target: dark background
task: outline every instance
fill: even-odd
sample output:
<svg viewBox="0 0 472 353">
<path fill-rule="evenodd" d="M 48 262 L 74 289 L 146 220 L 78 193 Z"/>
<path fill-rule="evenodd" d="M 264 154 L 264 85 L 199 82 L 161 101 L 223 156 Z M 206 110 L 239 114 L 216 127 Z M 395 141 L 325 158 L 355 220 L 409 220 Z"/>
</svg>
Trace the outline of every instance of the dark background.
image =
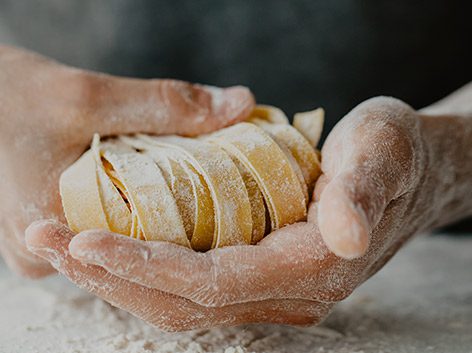
<svg viewBox="0 0 472 353">
<path fill-rule="evenodd" d="M 0 0 L 0 41 L 26 47 L 72 65 L 119 75 L 145 77 L 168 77 L 223 86 L 241 84 L 249 86 L 254 92 L 258 101 L 279 106 L 289 114 L 322 106 L 327 110 L 327 131 L 356 104 L 374 95 L 390 95 L 400 98 L 417 108 L 430 104 L 472 79 L 472 2 L 447 0 L 413 1 L 333 0 L 328 1 L 250 0 L 176 0 L 170 1 L 136 0 L 98 1 L 90 0 L 73 1 L 53 0 L 31 1 Z"/>
<path fill-rule="evenodd" d="M 392 95 L 417 108 L 429 105 L 472 79 L 472 2 L 445 0 L 416 1 L 342 0 L 178 0 L 169 1 L 149 0 L 121 0 L 109 1 L 87 0 L 48 0 L 36 1 L 0 0 L 0 42 L 22 46 L 75 66 L 125 76 L 172 78 L 221 86 L 240 84 L 251 87 L 259 103 L 278 105 L 289 114 L 322 106 L 327 110 L 327 121 L 324 136 L 344 114 L 361 101 L 376 95 Z M 456 230 L 470 230 L 472 222 L 456 225 Z"/>
</svg>

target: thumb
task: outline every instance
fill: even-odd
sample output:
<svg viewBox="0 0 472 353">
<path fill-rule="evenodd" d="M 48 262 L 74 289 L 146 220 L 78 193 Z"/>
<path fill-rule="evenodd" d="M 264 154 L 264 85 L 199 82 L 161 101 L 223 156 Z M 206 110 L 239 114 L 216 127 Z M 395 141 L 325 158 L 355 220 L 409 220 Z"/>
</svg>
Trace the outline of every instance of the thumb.
<svg viewBox="0 0 472 353">
<path fill-rule="evenodd" d="M 89 108 L 87 114 L 85 131 L 89 134 L 95 132 L 105 135 L 125 134 L 132 133 L 175 134 L 190 136 L 207 133 L 243 120 L 249 116 L 255 104 L 253 95 L 247 88 L 239 86 L 223 88 L 194 84 L 176 80 L 147 80 L 124 78 L 92 74 L 86 88 L 88 100 L 85 105 Z"/>
<path fill-rule="evenodd" d="M 385 185 L 358 170 L 354 171 L 343 173 L 327 184 L 321 195 L 318 207 L 318 223 L 323 239 L 330 250 L 340 257 L 351 259 L 361 256 L 366 252 L 369 245 L 371 231 L 378 223 L 387 205 L 392 198 L 392 191 Z"/>
<path fill-rule="evenodd" d="M 417 123 L 411 109 L 392 99 L 378 98 L 367 102 L 353 111 L 346 117 L 341 130 L 335 131 L 324 147 L 324 169 L 326 173 L 323 185 L 317 185 L 319 196 L 317 214 L 320 231 L 327 246 L 338 256 L 349 259 L 364 255 L 369 245 L 371 234 L 382 218 L 385 210 L 391 201 L 410 191 L 418 181 L 420 168 L 418 154 L 422 148 L 416 145 L 419 139 L 414 137 Z"/>
</svg>

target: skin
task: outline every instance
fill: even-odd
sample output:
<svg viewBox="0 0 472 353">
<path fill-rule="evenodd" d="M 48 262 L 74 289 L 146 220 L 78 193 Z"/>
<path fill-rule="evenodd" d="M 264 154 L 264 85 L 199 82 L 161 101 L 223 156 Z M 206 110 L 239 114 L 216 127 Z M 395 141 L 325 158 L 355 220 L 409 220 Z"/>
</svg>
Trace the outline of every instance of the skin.
<svg viewBox="0 0 472 353">
<path fill-rule="evenodd" d="M 142 80 L 116 77 L 89 72 L 65 66 L 30 52 L 0 45 L 0 191 L 2 198 L 0 205 L 0 251 L 6 262 L 14 271 L 29 277 L 41 277 L 54 271 L 48 262 L 26 250 L 24 232 L 31 222 L 40 219 L 53 219 L 64 222 L 58 187 L 60 173 L 77 159 L 89 146 L 93 132 L 108 135 L 137 132 L 168 134 L 196 135 L 218 129 L 244 119 L 254 107 L 254 98 L 247 88 L 235 87 L 225 89 L 191 84 L 173 80 Z"/>
<path fill-rule="evenodd" d="M 35 222 L 26 229 L 26 244 L 30 250 L 78 285 L 155 326 L 171 331 L 259 322 L 269 322 L 302 325 L 318 323 L 327 315 L 334 304 L 349 295 L 355 288 L 381 268 L 412 235 L 472 215 L 472 199 L 466 195 L 472 190 L 472 87 L 470 84 L 453 95 L 422 111 L 416 111 L 397 99 L 381 97 L 371 99 L 354 108 L 332 131 L 323 147 L 322 176 L 316 186 L 307 221 L 287 226 L 269 235 L 256 246 L 234 246 L 200 253 L 169 243 L 139 241 L 100 230 L 92 230 L 75 235 L 58 221 L 51 220 Z M 27 175 L 28 182 L 44 168 L 44 162 Z M 25 187 L 17 177 L 8 184 L 11 189 Z M 48 192 L 57 193 L 57 180 Z M 24 157 L 22 167 L 32 161 Z M 110 104 L 121 103 L 121 98 Z M 45 147 L 36 146 L 35 151 Z"/>
</svg>

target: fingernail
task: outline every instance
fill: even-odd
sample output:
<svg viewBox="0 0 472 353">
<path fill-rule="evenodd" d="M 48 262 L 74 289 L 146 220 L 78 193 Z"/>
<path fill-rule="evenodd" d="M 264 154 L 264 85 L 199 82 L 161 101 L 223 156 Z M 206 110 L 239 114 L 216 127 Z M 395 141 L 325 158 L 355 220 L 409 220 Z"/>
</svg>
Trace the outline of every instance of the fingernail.
<svg viewBox="0 0 472 353">
<path fill-rule="evenodd" d="M 91 248 L 90 243 L 88 240 L 81 235 L 73 238 L 69 245 L 69 251 L 71 256 L 77 260 L 86 262 L 90 264 L 97 264 L 97 265 L 101 264 L 105 261 L 105 257 L 103 253 L 99 247 L 95 247 Z"/>
<path fill-rule="evenodd" d="M 368 248 L 369 244 L 369 225 L 365 213 L 359 208 L 352 204 L 350 200 L 341 195 L 337 195 L 338 199 L 336 205 L 336 212 L 332 209 L 325 210 L 321 209 L 323 214 L 319 213 L 318 218 L 324 241 L 330 250 L 338 256 L 347 259 L 353 259 L 364 255 Z"/>
<path fill-rule="evenodd" d="M 222 115 L 229 119 L 236 119 L 243 118 L 249 115 L 253 109 L 254 105 L 254 98 L 251 92 L 248 88 L 240 86 L 235 86 L 224 89 L 222 97 L 220 94 L 220 100 L 219 105 L 214 105 L 216 111 L 220 110 L 221 115 Z M 214 102 L 218 101 L 214 97 Z"/>
<path fill-rule="evenodd" d="M 345 233 L 343 237 L 345 242 L 344 257 L 348 259 L 356 258 L 364 255 L 367 250 L 369 243 L 369 229 L 366 217 L 364 213 L 357 211 L 357 218 L 354 218 L 351 222 L 349 229 L 346 229 Z"/>
</svg>

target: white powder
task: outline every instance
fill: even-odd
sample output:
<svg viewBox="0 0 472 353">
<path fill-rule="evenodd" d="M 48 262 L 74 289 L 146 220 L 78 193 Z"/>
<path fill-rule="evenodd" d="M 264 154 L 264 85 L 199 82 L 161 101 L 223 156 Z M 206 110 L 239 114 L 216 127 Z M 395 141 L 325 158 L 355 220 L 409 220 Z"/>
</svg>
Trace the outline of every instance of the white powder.
<svg viewBox="0 0 472 353">
<path fill-rule="evenodd" d="M 472 266 L 472 238 L 454 238 L 433 237 L 416 239 L 383 270 L 345 302 L 338 306 L 325 323 L 321 327 L 298 328 L 270 325 L 252 325 L 233 328 L 195 331 L 175 334 L 164 333 L 80 290 L 61 277 L 54 277 L 39 281 L 30 281 L 17 278 L 0 265 L 0 353 L 9 353 L 195 353 L 217 352 L 222 353 L 309 353 L 395 352 L 470 353 L 472 348 L 472 316 L 470 270 Z"/>
</svg>

